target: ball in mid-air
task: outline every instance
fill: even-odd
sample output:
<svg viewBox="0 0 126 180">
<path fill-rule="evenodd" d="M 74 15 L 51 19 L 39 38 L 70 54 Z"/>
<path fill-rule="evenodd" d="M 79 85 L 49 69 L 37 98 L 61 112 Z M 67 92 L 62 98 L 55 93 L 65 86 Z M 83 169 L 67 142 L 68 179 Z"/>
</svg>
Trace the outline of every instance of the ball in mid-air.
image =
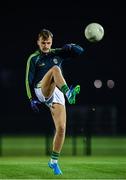
<svg viewBox="0 0 126 180">
<path fill-rule="evenodd" d="M 97 42 L 101 40 L 102 40 L 102 39 L 104 35 L 104 30 L 103 26 L 98 23 L 91 23 L 87 25 L 84 32 L 86 39 L 91 42 Z"/>
</svg>

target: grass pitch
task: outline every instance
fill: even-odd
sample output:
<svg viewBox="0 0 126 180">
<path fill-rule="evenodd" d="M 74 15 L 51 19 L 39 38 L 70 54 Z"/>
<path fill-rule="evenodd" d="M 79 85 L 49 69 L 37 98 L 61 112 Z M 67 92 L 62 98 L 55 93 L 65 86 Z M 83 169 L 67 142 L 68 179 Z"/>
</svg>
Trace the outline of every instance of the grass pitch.
<svg viewBox="0 0 126 180">
<path fill-rule="evenodd" d="M 54 175 L 52 169 L 50 169 L 47 165 L 49 158 L 44 156 L 42 157 L 1 157 L 0 160 L 0 179 L 126 179 L 126 157 L 107 156 L 105 157 L 92 157 L 94 156 L 88 157 L 83 156 L 77 157 L 72 157 L 74 156 L 68 157 L 70 156 L 66 157 L 61 156 L 60 159 L 60 165 L 63 172 L 63 175 L 59 175 L 59 176 Z"/>
</svg>

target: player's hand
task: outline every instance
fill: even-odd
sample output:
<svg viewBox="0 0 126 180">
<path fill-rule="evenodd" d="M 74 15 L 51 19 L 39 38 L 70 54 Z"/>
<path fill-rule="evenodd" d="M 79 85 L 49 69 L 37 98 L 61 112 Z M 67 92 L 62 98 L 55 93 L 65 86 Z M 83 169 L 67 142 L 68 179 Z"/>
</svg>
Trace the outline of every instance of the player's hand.
<svg viewBox="0 0 126 180">
<path fill-rule="evenodd" d="M 66 51 L 70 51 L 72 47 L 72 44 L 66 44 L 61 48 Z"/>
<path fill-rule="evenodd" d="M 72 55 L 79 55 L 83 53 L 84 49 L 80 46 L 76 44 L 70 43 L 72 44 L 65 44 L 62 49 L 66 51 L 70 51 L 74 54 Z"/>
<path fill-rule="evenodd" d="M 33 99 L 30 100 L 31 107 L 34 112 L 39 112 L 39 108 L 38 105 L 42 103 L 37 100 Z"/>
</svg>

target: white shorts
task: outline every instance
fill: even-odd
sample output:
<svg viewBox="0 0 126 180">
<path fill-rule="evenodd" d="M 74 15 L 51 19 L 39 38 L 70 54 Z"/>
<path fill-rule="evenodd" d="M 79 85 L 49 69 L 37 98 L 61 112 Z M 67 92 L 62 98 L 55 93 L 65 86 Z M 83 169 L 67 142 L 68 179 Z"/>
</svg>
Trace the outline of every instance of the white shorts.
<svg viewBox="0 0 126 180">
<path fill-rule="evenodd" d="M 37 88 L 33 89 L 35 90 L 35 93 L 40 102 L 44 103 L 49 107 L 51 107 L 53 103 L 58 103 L 64 105 L 65 105 L 65 98 L 63 93 L 56 87 L 55 88 L 55 89 L 52 95 L 52 96 L 47 99 L 46 99 L 42 93 L 41 88 Z"/>
</svg>

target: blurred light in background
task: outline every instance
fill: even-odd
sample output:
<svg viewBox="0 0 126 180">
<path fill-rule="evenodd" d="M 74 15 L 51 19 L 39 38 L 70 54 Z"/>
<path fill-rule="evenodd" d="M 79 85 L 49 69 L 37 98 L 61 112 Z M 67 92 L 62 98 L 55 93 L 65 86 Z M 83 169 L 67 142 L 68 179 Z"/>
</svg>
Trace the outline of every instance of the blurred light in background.
<svg viewBox="0 0 126 180">
<path fill-rule="evenodd" d="M 115 85 L 115 82 L 112 80 L 108 80 L 107 83 L 108 88 L 112 89 Z"/>
<path fill-rule="evenodd" d="M 102 86 L 102 81 L 100 80 L 95 80 L 94 82 L 94 86 L 97 88 L 101 88 Z"/>
</svg>

